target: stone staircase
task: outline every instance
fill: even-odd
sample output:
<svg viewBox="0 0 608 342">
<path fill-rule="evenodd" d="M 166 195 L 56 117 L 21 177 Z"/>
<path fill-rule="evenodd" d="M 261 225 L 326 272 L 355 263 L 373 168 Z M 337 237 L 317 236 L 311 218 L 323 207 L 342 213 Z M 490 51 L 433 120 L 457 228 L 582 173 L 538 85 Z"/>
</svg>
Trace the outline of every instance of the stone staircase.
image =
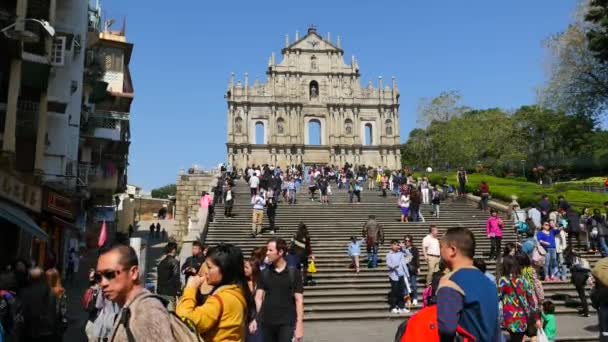
<svg viewBox="0 0 608 342">
<path fill-rule="evenodd" d="M 379 255 L 382 260 L 388 251 L 390 239 L 402 240 L 405 234 L 413 235 L 415 245 L 421 248 L 422 238 L 427 235 L 430 223 L 437 225 L 441 233 L 451 227 L 464 226 L 472 230 L 477 238 L 477 256 L 487 255 L 491 243 L 485 236 L 485 222 L 488 214 L 482 213 L 464 200 L 458 200 L 452 203 L 446 201 L 441 204 L 441 218 L 430 218 L 431 207 L 427 205 L 422 208 L 426 223 L 399 223 L 400 212 L 394 196 L 382 197 L 380 192 L 362 192 L 362 203 L 350 204 L 346 191 L 339 191 L 332 185 L 334 192 L 330 205 L 322 205 L 316 200 L 312 203 L 303 187 L 297 197 L 297 205 L 289 205 L 281 201 L 278 208 L 276 222 L 279 228 L 275 236 L 289 240 L 294 235 L 300 220 L 308 226 L 318 271 L 314 278 L 317 284 L 305 288 L 305 321 L 316 321 L 380 319 L 402 319 L 408 315 L 390 314 L 387 299 L 390 287 L 384 262 L 376 269 L 366 269 L 364 246 L 360 259 L 362 266 L 361 273 L 357 275 L 353 270 L 348 268 L 350 261 L 346 250 L 350 235 L 360 236 L 362 228 L 369 214 L 374 214 L 385 230 L 385 243 L 380 249 Z M 249 189 L 243 181 L 236 181 L 234 217 L 229 219 L 223 217 L 223 205 L 218 205 L 216 209 L 216 222 L 209 225 L 205 243 L 213 245 L 222 242 L 232 243 L 241 247 L 247 257 L 253 248 L 263 246 L 272 235 L 268 233 L 256 238 L 251 238 L 251 210 Z M 547 299 L 556 294 L 568 294 L 576 298 L 576 291 L 570 282 L 544 282 L 545 292 Z M 576 309 L 566 307 L 564 301 L 554 300 L 557 315 L 576 315 Z M 428 268 L 425 262 L 421 260 L 421 273 L 418 277 L 418 299 L 422 298 L 423 284 Z M 516 240 L 513 232 L 506 230 L 502 245 Z M 593 266 L 600 256 L 583 253 Z M 488 262 L 488 269 L 494 272 L 495 262 Z M 266 216 L 263 227 L 267 227 Z"/>
</svg>

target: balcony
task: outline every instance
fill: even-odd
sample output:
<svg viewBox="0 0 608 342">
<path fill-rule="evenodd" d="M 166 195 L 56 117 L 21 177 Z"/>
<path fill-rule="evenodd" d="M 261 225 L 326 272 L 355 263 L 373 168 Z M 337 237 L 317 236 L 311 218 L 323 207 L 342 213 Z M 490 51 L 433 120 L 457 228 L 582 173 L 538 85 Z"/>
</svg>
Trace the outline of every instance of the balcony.
<svg viewBox="0 0 608 342">
<path fill-rule="evenodd" d="M 130 140 L 129 117 L 128 113 L 105 111 L 96 111 L 89 114 L 89 118 L 83 130 L 82 134 L 83 136 L 120 142 L 127 142 Z"/>
</svg>

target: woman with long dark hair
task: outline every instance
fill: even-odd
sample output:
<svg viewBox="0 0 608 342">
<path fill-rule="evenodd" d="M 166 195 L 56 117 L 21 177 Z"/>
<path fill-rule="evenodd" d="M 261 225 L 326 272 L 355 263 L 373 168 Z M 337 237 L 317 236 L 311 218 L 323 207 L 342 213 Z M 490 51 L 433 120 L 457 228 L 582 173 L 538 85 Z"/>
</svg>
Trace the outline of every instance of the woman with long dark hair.
<svg viewBox="0 0 608 342">
<path fill-rule="evenodd" d="M 508 255 L 503 258 L 502 267 L 503 271 L 498 284 L 499 297 L 502 303 L 503 311 L 503 325 L 510 335 L 509 342 L 522 342 L 530 325 L 540 326 L 540 314 L 537 308 L 533 294 L 532 288 L 521 274 L 521 268 L 515 256 Z"/>
<path fill-rule="evenodd" d="M 249 288 L 252 294 L 255 296 L 255 292 L 257 289 L 257 278 L 261 271 L 260 268 L 261 263 L 263 263 L 263 259 L 260 259 L 255 257 L 251 257 L 244 262 L 244 272 L 247 282 Z M 258 326 L 258 329 L 253 333 L 247 331 L 246 336 L 246 342 L 262 342 L 262 337 L 261 326 Z M 257 308 L 254 307 L 249 310 L 255 314 Z"/>
<path fill-rule="evenodd" d="M 298 261 L 298 266 L 301 270 L 304 284 L 308 284 L 308 259 L 312 254 L 311 244 L 309 232 L 306 225 L 300 221 L 297 232 L 292 240 L 292 252 L 296 257 Z"/>
<path fill-rule="evenodd" d="M 252 319 L 255 306 L 252 294 L 245 276 L 243 255 L 240 249 L 230 244 L 221 244 L 210 249 L 205 262 L 208 268 L 207 281 L 209 285 L 214 286 L 213 292 L 202 305 L 197 305 L 196 295 L 203 280 L 200 276 L 191 276 L 188 280 L 186 287 L 176 309 L 178 316 L 192 321 L 198 332 L 206 342 L 212 341 L 245 341 L 245 328 Z"/>
</svg>

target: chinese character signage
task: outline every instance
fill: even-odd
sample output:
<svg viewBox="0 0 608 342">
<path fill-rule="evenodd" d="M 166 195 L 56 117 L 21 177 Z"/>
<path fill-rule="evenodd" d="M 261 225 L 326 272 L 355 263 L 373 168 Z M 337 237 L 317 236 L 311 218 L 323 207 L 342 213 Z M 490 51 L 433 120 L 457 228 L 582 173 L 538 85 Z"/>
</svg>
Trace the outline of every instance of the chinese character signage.
<svg viewBox="0 0 608 342">
<path fill-rule="evenodd" d="M 29 209 L 35 212 L 41 212 L 42 191 L 40 187 L 25 183 L 16 177 L 0 170 L 0 197 L 4 198 L 21 206 Z"/>
</svg>

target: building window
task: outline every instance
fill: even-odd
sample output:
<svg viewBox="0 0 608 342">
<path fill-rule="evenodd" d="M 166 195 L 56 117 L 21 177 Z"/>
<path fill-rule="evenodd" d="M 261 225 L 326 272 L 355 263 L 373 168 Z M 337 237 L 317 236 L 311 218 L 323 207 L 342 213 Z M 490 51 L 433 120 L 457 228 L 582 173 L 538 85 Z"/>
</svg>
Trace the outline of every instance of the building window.
<svg viewBox="0 0 608 342">
<path fill-rule="evenodd" d="M 313 119 L 308 122 L 308 145 L 320 145 L 322 144 L 321 131 L 321 123 L 318 119 Z"/>
<path fill-rule="evenodd" d="M 364 125 L 365 130 L 365 145 L 370 146 L 368 145 L 373 145 L 373 128 L 371 123 L 368 123 Z"/>
<path fill-rule="evenodd" d="M 65 60 L 66 36 L 54 37 L 51 53 L 51 64 L 55 66 L 63 66 Z"/>
<path fill-rule="evenodd" d="M 266 144 L 265 137 L 265 130 L 264 123 L 262 122 L 256 122 L 255 127 L 255 143 L 260 145 L 262 144 Z"/>
</svg>

